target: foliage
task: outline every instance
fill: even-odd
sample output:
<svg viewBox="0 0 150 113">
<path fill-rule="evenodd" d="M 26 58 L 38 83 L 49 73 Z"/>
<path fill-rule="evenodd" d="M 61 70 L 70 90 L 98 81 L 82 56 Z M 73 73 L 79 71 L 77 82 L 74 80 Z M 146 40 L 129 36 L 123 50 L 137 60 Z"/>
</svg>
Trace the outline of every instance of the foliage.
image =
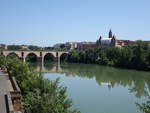
<svg viewBox="0 0 150 113">
<path fill-rule="evenodd" d="M 31 53 L 27 55 L 29 56 L 26 57 L 26 61 L 29 62 L 36 62 L 37 60 L 37 56 L 35 54 Z"/>
<path fill-rule="evenodd" d="M 60 86 L 59 84 L 59 80 L 53 81 L 43 78 L 43 77 L 40 73 L 32 72 L 29 68 L 28 64 L 20 62 L 18 59 L 12 59 L 3 57 L 5 56 L 0 55 L 0 65 L 5 65 L 7 68 L 8 72 L 10 75 L 15 77 L 17 82 L 21 89 L 23 95 L 22 100 L 24 110 L 25 109 L 31 109 L 32 113 L 79 113 L 81 112 L 74 110 L 76 111 L 71 110 L 72 102 L 68 97 L 66 93 L 66 87 Z"/>
<path fill-rule="evenodd" d="M 6 60 L 5 56 L 1 55 L 0 56 L 0 66 L 5 66 L 6 64 Z"/>
<path fill-rule="evenodd" d="M 46 50 L 50 50 L 50 51 L 54 49 L 53 47 L 45 47 L 42 49 Z"/>
<path fill-rule="evenodd" d="M 143 104 L 136 103 L 136 104 L 142 112 L 146 113 L 150 113 L 150 101 L 145 102 L 147 103 L 141 103 Z"/>
<path fill-rule="evenodd" d="M 28 45 L 29 50 L 43 50 L 43 48 L 42 47 L 30 45 L 29 47 Z"/>
<path fill-rule="evenodd" d="M 19 59 L 18 55 L 14 53 L 10 53 L 6 56 L 11 59 L 18 58 Z"/>
<path fill-rule="evenodd" d="M 44 58 L 45 61 L 50 61 L 48 60 L 53 61 L 55 60 L 54 56 L 50 53 L 49 53 L 45 55 Z"/>
<path fill-rule="evenodd" d="M 21 48 L 21 46 L 17 45 L 8 45 L 7 48 L 9 50 L 20 50 Z"/>
<path fill-rule="evenodd" d="M 47 46 L 49 47 L 43 47 L 32 45 L 8 45 L 8 50 L 27 50 L 40 51 L 44 50 L 45 51 L 51 51 L 55 50 L 60 51 L 65 51 L 66 49 L 64 46 L 66 45 L 61 45 L 61 47 L 57 49 L 53 47 Z M 27 46 L 27 48 L 22 48 L 22 46 Z M 0 50 L 1 52 L 1 47 Z"/>
<path fill-rule="evenodd" d="M 137 41 L 136 45 L 128 46 L 121 48 L 109 46 L 101 46 L 98 48 L 94 49 L 90 49 L 82 51 L 74 50 L 69 53 L 67 60 L 68 62 L 83 63 L 98 64 L 103 65 L 114 66 L 124 68 L 128 68 L 140 70 L 150 70 L 150 47 L 145 43 L 141 41 Z"/>
</svg>

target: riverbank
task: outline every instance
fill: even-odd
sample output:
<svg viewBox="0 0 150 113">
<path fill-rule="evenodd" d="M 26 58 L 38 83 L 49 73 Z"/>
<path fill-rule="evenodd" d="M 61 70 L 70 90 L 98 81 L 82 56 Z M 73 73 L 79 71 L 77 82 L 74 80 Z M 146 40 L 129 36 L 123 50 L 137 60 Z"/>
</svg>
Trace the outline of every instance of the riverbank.
<svg viewBox="0 0 150 113">
<path fill-rule="evenodd" d="M 75 63 L 95 64 L 110 66 L 115 67 L 130 69 L 133 69 L 146 71 L 150 71 L 150 46 L 147 44 L 141 41 L 138 41 L 135 45 L 131 46 L 127 46 L 122 48 L 113 47 L 109 46 L 102 46 L 98 48 L 94 49 L 90 49 L 82 51 L 74 50 L 70 52 L 66 58 L 64 58 L 65 61 Z"/>
<path fill-rule="evenodd" d="M 32 72 L 29 68 L 28 64 L 20 62 L 19 60 L 15 59 L 11 59 L 7 58 L 7 60 L 4 56 L 0 56 L 0 67 L 1 65 L 6 67 L 9 74 L 11 76 L 15 77 L 16 80 L 21 90 L 22 94 L 22 100 L 21 98 L 23 109 L 25 110 L 29 110 L 33 112 L 31 113 L 44 113 L 55 112 L 64 113 L 62 112 L 69 113 L 80 113 L 79 111 L 75 110 L 70 110 L 71 105 L 72 107 L 72 102 L 68 97 L 66 93 L 66 87 L 60 86 L 58 80 L 54 81 L 53 81 L 43 78 L 41 74 L 40 73 Z"/>
</svg>

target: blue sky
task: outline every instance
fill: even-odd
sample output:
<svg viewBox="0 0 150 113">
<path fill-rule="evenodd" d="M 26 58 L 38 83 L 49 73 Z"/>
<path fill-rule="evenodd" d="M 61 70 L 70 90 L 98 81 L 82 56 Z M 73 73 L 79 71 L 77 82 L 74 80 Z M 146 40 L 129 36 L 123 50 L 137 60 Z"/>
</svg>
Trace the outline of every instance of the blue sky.
<svg viewBox="0 0 150 113">
<path fill-rule="evenodd" d="M 117 38 L 122 39 L 137 40 L 141 39 L 142 40 L 150 40 L 150 0 L 0 0 L 0 43 L 11 44 L 30 44 L 42 46 L 51 46 L 56 43 L 75 41 L 79 42 L 82 41 L 96 41 L 99 37 L 99 35 L 106 37 L 110 28 L 116 34 Z"/>
</svg>

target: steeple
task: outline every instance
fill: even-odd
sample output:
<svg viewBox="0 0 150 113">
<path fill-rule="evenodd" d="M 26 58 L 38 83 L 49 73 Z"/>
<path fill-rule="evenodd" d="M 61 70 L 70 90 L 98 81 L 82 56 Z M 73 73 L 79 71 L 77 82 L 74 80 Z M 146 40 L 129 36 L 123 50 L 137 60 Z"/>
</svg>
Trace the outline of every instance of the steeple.
<svg viewBox="0 0 150 113">
<path fill-rule="evenodd" d="M 100 36 L 99 40 L 103 39 L 102 38 L 102 36 Z"/>
<path fill-rule="evenodd" d="M 116 45 L 116 40 L 117 42 L 116 37 L 114 34 L 111 40 L 111 45 L 114 46 Z"/>
<path fill-rule="evenodd" d="M 110 38 L 114 37 L 112 36 L 112 32 L 110 28 L 109 34 L 109 38 Z"/>
<path fill-rule="evenodd" d="M 116 36 L 114 34 L 112 38 L 115 39 L 116 39 Z"/>
</svg>

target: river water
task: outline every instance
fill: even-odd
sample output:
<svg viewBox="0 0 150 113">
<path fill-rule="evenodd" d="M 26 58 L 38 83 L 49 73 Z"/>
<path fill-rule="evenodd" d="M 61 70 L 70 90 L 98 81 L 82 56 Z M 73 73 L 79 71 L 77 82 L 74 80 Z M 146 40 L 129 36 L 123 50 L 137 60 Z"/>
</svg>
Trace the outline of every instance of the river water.
<svg viewBox="0 0 150 113">
<path fill-rule="evenodd" d="M 60 79 L 60 84 L 67 87 L 67 92 L 68 96 L 72 99 L 73 103 L 73 109 L 78 109 L 83 113 L 142 113 L 136 103 L 140 104 L 149 100 L 148 96 L 150 91 L 150 74 L 149 72 L 145 72 L 132 70 L 120 69 L 109 67 L 96 65 L 88 64 L 78 64 L 64 63 L 59 66 L 52 64 L 45 63 L 44 67 L 41 67 L 37 66 L 36 69 L 44 71 L 43 72 L 43 76 L 51 80 L 54 80 L 59 77 Z"/>
</svg>

